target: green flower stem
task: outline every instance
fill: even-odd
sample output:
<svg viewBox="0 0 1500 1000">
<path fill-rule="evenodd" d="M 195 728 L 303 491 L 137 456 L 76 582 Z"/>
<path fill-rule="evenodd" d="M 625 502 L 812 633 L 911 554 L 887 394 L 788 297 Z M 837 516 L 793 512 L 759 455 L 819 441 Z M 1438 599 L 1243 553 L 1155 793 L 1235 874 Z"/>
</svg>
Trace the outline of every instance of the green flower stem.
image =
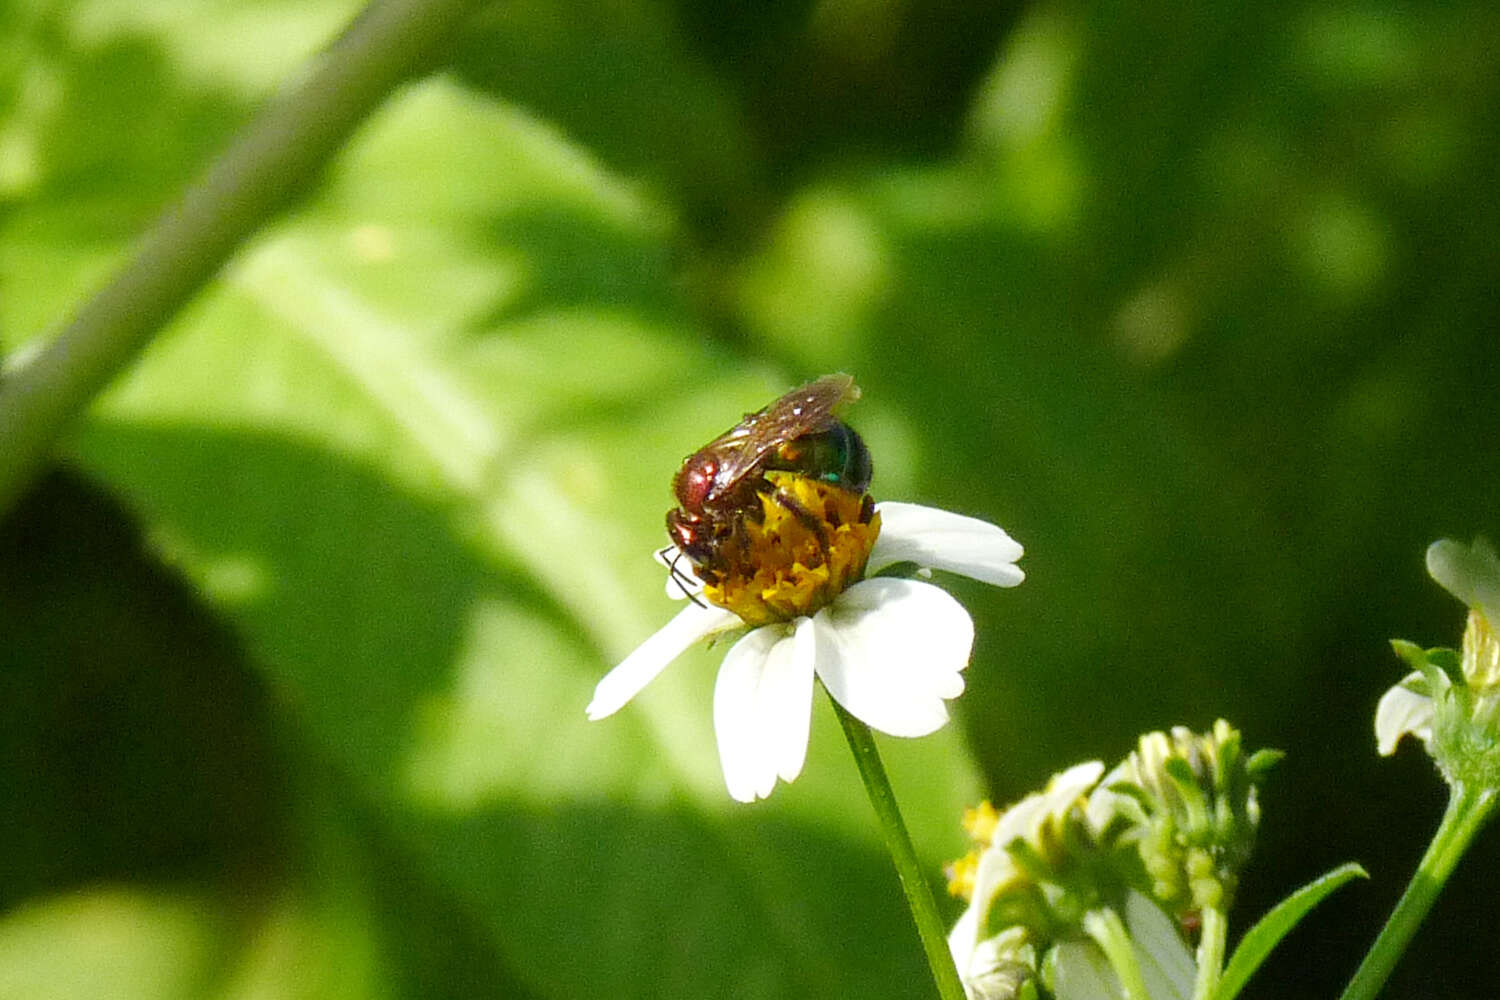
<svg viewBox="0 0 1500 1000">
<path fill-rule="evenodd" d="M 1130 935 L 1118 913 L 1112 908 L 1106 907 L 1089 911 L 1083 916 L 1082 925 L 1086 934 L 1100 946 L 1119 980 L 1125 1000 L 1149 1000 L 1149 996 Z"/>
<path fill-rule="evenodd" d="M 1445 814 L 1415 873 L 1379 935 L 1341 996 L 1340 1000 L 1372 1000 L 1384 984 L 1460 858 L 1474 836 L 1491 814 L 1496 801 L 1495 789 L 1475 790 L 1459 783 L 1454 785 Z"/>
<path fill-rule="evenodd" d="M 1227 913 L 1217 908 L 1205 908 L 1202 912 L 1202 926 L 1196 956 L 1197 972 L 1193 994 L 1194 1000 L 1211 1000 L 1217 988 L 1223 972 L 1228 928 Z"/>
<path fill-rule="evenodd" d="M 288 93 L 268 106 L 190 189 L 158 218 L 135 252 L 110 283 L 85 304 L 40 354 L 7 374 L 0 389 L 0 514 L 9 509 L 46 465 L 58 439 L 84 407 L 148 343 L 152 335 L 212 277 L 244 241 L 312 183 L 350 133 L 398 84 L 426 69 L 448 35 L 478 4 L 477 0 L 376 0 L 355 18 L 336 42 L 314 58 Z"/>
<path fill-rule="evenodd" d="M 830 701 L 843 728 L 894 863 L 916 925 L 940 997 L 944 1000 L 965 1000 L 965 993 L 947 944 L 945 927 L 939 916 L 933 896 L 904 823 L 870 730 L 865 724 L 851 715 L 830 696 Z"/>
</svg>

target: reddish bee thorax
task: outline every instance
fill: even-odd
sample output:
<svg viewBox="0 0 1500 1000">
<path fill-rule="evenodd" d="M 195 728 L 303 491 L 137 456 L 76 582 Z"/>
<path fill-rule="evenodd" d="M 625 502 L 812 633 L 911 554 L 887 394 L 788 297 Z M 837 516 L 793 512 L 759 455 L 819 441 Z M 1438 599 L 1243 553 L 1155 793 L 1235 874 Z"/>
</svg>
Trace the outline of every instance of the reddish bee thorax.
<svg viewBox="0 0 1500 1000">
<path fill-rule="evenodd" d="M 714 456 L 698 453 L 687 459 L 674 479 L 674 492 L 682 508 L 690 513 L 698 513 L 708 498 L 715 481 L 718 470 L 718 464 Z"/>
</svg>

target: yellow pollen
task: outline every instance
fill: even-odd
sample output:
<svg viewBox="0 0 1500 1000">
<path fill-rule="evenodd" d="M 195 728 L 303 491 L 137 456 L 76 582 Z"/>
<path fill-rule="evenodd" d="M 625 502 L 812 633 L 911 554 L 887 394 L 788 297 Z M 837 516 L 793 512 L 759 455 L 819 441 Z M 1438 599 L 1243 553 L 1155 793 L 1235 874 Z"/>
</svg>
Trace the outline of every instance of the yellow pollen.
<svg viewBox="0 0 1500 1000">
<path fill-rule="evenodd" d="M 948 879 L 947 890 L 950 895 L 968 900 L 972 899 L 979 862 L 979 852 L 975 850 L 944 867 Z"/>
<path fill-rule="evenodd" d="M 813 614 L 863 575 L 868 556 L 879 533 L 880 517 L 869 511 L 863 495 L 795 473 L 770 471 L 765 477 L 775 489 L 759 494 L 764 517 L 759 522 L 745 517 L 741 539 L 725 542 L 720 580 L 706 584 L 703 595 L 713 603 L 732 611 L 752 626 Z"/>
<path fill-rule="evenodd" d="M 962 826 L 972 839 L 985 847 L 991 842 L 1000 814 L 988 800 L 983 800 L 973 808 L 965 810 L 962 821 Z"/>
<path fill-rule="evenodd" d="M 977 846 L 964 857 L 950 863 L 944 868 L 948 879 L 947 890 L 950 895 L 968 900 L 972 898 L 981 850 L 989 847 L 1001 815 L 988 800 L 982 800 L 975 807 L 964 810 L 961 825 Z"/>
</svg>

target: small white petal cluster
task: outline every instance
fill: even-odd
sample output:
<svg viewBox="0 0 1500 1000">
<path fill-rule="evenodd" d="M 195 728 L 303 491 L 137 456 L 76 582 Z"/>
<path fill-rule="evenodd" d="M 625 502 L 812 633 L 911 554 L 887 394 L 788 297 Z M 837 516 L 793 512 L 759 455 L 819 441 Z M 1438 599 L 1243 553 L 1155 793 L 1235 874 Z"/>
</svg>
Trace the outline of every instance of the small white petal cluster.
<svg viewBox="0 0 1500 1000">
<path fill-rule="evenodd" d="M 1007 848 L 1017 840 L 1036 841 L 1045 825 L 1058 825 L 1087 798 L 1084 816 L 1097 827 L 1108 821 L 1113 794 L 1097 786 L 1105 767 L 1100 761 L 1079 764 L 1052 777 L 1045 790 L 1028 796 L 1003 812 L 977 867 L 970 905 L 951 930 L 947 943 L 969 997 L 979 1000 L 985 995 L 982 984 L 1003 953 L 1014 928 L 986 928 L 985 919 L 997 892 L 1014 880 L 1026 878 Z M 1149 996 L 1166 1000 L 1184 1000 L 1191 996 L 1197 966 L 1171 919 L 1149 898 L 1131 889 L 1126 895 L 1123 916 Z M 1058 942 L 1048 964 L 1051 971 L 1050 993 L 1060 1000 L 1122 1000 L 1121 987 L 1102 951 L 1093 942 L 1081 937 Z"/>
<path fill-rule="evenodd" d="M 961 695 L 973 638 L 973 623 L 964 608 L 941 588 L 921 580 L 874 577 L 855 583 L 815 614 L 752 629 L 730 648 L 720 669 L 714 696 L 714 722 L 723 773 L 730 796 L 746 802 L 769 796 L 779 778 L 791 782 L 802 770 L 809 736 L 814 676 L 844 708 L 873 728 L 894 736 L 917 737 L 934 732 L 948 721 L 945 701 Z M 867 575 L 904 561 L 964 575 L 999 586 L 1016 586 L 1025 578 L 1017 564 L 1024 550 L 999 527 L 981 520 L 909 503 L 887 502 L 877 505 L 882 525 L 866 568 Z M 615 713 L 695 642 L 742 627 L 739 617 L 721 608 L 694 603 L 684 609 L 601 680 L 586 713 L 594 721 Z M 674 597 L 691 596 L 680 573 L 668 579 L 668 594 Z"/>
<path fill-rule="evenodd" d="M 955 924 L 947 941 L 961 979 L 967 983 L 983 974 L 991 960 L 984 946 L 985 918 L 998 888 L 1016 874 L 1015 863 L 1007 847 L 1015 841 L 1033 839 L 1044 824 L 1059 822 L 1098 782 L 1105 768 L 1101 762 L 1093 761 L 1077 765 L 1053 776 L 1044 791 L 1031 794 L 1005 810 L 997 823 L 988 846 L 980 856 L 970 905 Z"/>
</svg>

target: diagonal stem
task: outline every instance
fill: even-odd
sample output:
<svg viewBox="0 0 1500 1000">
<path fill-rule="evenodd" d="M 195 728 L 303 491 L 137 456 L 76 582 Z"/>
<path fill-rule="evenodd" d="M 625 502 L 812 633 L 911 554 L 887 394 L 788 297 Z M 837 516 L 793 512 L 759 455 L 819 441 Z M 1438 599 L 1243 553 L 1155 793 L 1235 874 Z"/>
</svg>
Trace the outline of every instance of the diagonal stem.
<svg viewBox="0 0 1500 1000">
<path fill-rule="evenodd" d="M 263 111 L 190 189 L 158 218 L 131 258 L 102 290 L 89 300 L 37 356 L 6 374 L 0 389 L 0 515 L 7 511 L 45 466 L 60 436 L 94 396 L 135 357 L 155 333 L 218 271 L 238 247 L 312 182 L 349 135 L 395 86 L 426 69 L 441 42 L 478 4 L 477 0 L 375 0 L 298 77 L 300 82 Z"/>
<path fill-rule="evenodd" d="M 830 701 L 843 728 L 871 803 L 874 808 L 914 920 L 940 997 L 944 1000 L 964 1000 L 965 994 L 947 944 L 945 930 L 923 870 L 901 816 L 892 789 L 868 726 L 850 714 L 830 694 Z"/>
<path fill-rule="evenodd" d="M 1497 802 L 1494 789 L 1477 789 L 1454 782 L 1446 811 L 1416 871 L 1374 943 L 1341 996 L 1340 1000 L 1373 1000 L 1384 984 L 1473 837 L 1489 818 Z"/>
<path fill-rule="evenodd" d="M 1085 933 L 1100 947 L 1119 981 L 1123 1000 L 1150 1000 L 1131 936 L 1117 911 L 1106 906 L 1084 913 L 1082 924 Z"/>
</svg>

